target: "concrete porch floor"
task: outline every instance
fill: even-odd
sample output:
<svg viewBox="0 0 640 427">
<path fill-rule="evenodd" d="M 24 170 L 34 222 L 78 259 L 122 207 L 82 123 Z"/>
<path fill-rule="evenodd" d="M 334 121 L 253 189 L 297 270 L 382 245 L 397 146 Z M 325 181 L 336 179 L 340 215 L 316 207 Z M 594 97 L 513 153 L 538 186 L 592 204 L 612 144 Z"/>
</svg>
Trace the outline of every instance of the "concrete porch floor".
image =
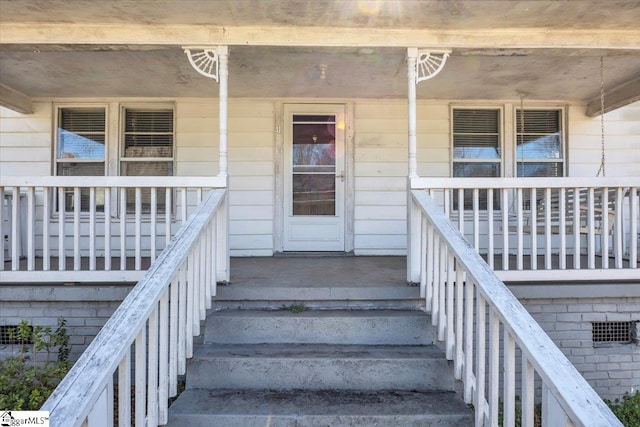
<svg viewBox="0 0 640 427">
<path fill-rule="evenodd" d="M 246 257 L 231 259 L 231 286 L 238 285 L 244 287 L 262 287 L 274 285 L 281 287 L 335 287 L 406 286 L 406 256 L 307 256 Z"/>
</svg>

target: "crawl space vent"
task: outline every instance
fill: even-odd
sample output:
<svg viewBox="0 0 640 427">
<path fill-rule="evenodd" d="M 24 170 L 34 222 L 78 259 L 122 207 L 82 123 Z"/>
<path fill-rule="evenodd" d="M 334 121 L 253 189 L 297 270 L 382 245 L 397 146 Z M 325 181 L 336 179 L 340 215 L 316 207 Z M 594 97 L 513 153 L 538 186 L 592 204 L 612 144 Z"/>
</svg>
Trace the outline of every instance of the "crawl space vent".
<svg viewBox="0 0 640 427">
<path fill-rule="evenodd" d="M 592 335 L 594 343 L 629 343 L 633 342 L 634 322 L 628 321 L 611 321 L 607 322 L 592 322 Z"/>
<path fill-rule="evenodd" d="M 23 341 L 13 336 L 17 331 L 18 325 L 0 325 L 0 345 L 25 344 L 33 344 L 31 337 Z M 29 326 L 30 330 L 33 331 L 33 327 Z"/>
</svg>

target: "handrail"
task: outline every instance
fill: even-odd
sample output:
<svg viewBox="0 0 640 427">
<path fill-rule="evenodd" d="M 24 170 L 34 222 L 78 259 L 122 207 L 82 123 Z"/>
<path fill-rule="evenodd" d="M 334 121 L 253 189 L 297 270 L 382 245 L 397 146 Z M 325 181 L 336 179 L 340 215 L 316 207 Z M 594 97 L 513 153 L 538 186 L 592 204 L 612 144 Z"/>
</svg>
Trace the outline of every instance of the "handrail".
<svg viewBox="0 0 640 427">
<path fill-rule="evenodd" d="M 438 327 L 439 339 L 446 341 L 447 357 L 454 360 L 456 377 L 464 381 L 465 401 L 474 404 L 476 412 L 476 426 L 497 425 L 499 375 L 499 324 L 504 328 L 505 375 L 503 379 L 504 395 L 505 425 L 511 425 L 515 404 L 515 343 L 521 349 L 523 357 L 523 418 L 533 425 L 533 369 L 537 372 L 543 383 L 543 425 L 567 425 L 567 418 L 576 426 L 623 426 L 602 400 L 460 232 L 425 191 L 410 190 L 410 208 L 421 211 L 421 259 L 424 264 L 421 279 L 427 304 L 427 311 L 431 312 L 433 321 Z M 488 313 L 489 320 L 489 347 L 487 353 L 485 317 Z M 488 366 L 488 388 L 485 392 L 485 371 Z M 476 317 L 474 321 L 474 298 L 476 306 Z M 474 323 L 477 331 L 473 335 Z"/>
<path fill-rule="evenodd" d="M 472 242 L 477 252 L 483 254 L 500 279 L 507 281 L 589 280 L 634 280 L 640 269 L 638 235 L 640 228 L 640 177 L 480 178 L 421 178 L 409 179 L 409 188 L 413 190 L 427 190 L 444 208 L 445 213 L 456 222 L 461 233 Z M 535 269 L 536 275 L 527 274 Z M 607 206 L 606 216 L 602 207 Z M 410 274 L 409 281 L 415 281 Z"/>
<path fill-rule="evenodd" d="M 9 242 L 0 239 L 0 267 L 4 281 L 12 283 L 31 283 L 39 281 L 98 283 L 123 281 L 135 282 L 143 277 L 143 262 L 148 258 L 151 262 L 169 242 L 178 227 L 186 222 L 189 214 L 201 200 L 203 192 L 213 188 L 226 188 L 227 184 L 225 177 L 142 176 L 138 177 L 116 176 L 84 177 L 58 176 L 41 177 L 25 176 L 0 176 L 0 220 L 8 229 Z M 5 266 L 5 261 L 11 259 L 10 266 Z"/>
<path fill-rule="evenodd" d="M 213 177 L 191 176 L 85 176 L 81 177 L 75 176 L 0 176 L 0 187 L 113 187 L 123 187 L 128 188 L 141 187 L 145 188 L 154 187 L 193 187 L 220 188 L 226 186 L 226 178 L 217 176 Z"/>
<path fill-rule="evenodd" d="M 538 188 L 588 187 L 640 187 L 640 177 L 529 177 L 507 178 L 471 178 L 457 177 L 453 178 L 433 177 L 410 178 L 410 189 L 471 189 L 480 188 L 484 189 L 491 188 L 521 188 L 525 189 Z"/>
<path fill-rule="evenodd" d="M 129 356 L 135 341 L 136 404 L 135 413 L 136 425 L 146 425 L 145 419 L 149 419 L 151 425 L 159 420 L 166 422 L 166 398 L 176 393 L 176 380 L 178 373 L 184 373 L 184 357 L 191 357 L 194 335 L 198 335 L 199 322 L 204 316 L 205 308 L 211 307 L 211 293 L 215 293 L 216 273 L 213 263 L 221 258 L 215 252 L 219 243 L 215 237 L 218 221 L 226 222 L 225 206 L 227 189 L 212 190 L 151 266 L 141 281 L 135 286 L 45 403 L 41 409 L 50 411 L 50 425 L 55 426 L 81 426 L 87 419 L 90 427 L 92 416 L 100 416 L 99 425 L 108 425 L 103 421 L 113 412 L 113 375 L 117 371 L 121 383 L 119 387 L 120 417 L 131 415 L 127 410 L 130 395 L 131 373 Z M 227 236 L 217 236 L 223 240 Z M 228 254 L 223 244 L 222 249 Z"/>
</svg>

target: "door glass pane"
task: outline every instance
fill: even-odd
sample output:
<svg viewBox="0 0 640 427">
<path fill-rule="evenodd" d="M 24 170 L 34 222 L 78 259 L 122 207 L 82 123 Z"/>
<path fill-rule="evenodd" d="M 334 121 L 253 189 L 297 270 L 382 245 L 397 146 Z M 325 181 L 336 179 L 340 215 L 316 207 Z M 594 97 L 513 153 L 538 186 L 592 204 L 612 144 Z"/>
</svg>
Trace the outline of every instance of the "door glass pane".
<svg viewBox="0 0 640 427">
<path fill-rule="evenodd" d="M 293 216 L 322 215 L 335 215 L 335 176 L 331 174 L 293 174 Z"/>
<path fill-rule="evenodd" d="M 336 124 L 334 115 L 293 115 L 292 171 L 293 191 L 292 197 L 293 207 L 292 212 L 294 216 L 304 216 L 315 215 L 328 216 L 335 215 L 335 130 Z"/>
</svg>

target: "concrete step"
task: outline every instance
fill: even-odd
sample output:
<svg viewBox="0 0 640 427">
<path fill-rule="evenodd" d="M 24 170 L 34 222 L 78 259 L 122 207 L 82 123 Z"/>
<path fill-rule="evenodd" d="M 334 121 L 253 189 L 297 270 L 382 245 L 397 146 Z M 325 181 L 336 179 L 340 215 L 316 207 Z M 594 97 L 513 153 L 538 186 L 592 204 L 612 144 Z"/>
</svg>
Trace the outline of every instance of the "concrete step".
<svg viewBox="0 0 640 427">
<path fill-rule="evenodd" d="M 399 284 L 363 285 L 346 284 L 338 287 L 329 285 L 301 285 L 274 284 L 267 286 L 254 286 L 239 284 L 232 284 L 225 286 L 218 286 L 216 297 L 213 302 L 215 309 L 279 309 L 293 305 L 301 305 L 313 309 L 389 309 L 416 310 L 423 306 L 418 287 Z"/>
<path fill-rule="evenodd" d="M 434 344 L 437 337 L 430 323 L 430 317 L 421 311 L 381 310 L 309 310 L 298 313 L 287 310 L 270 311 L 260 310 L 222 310 L 224 311 L 209 311 L 205 325 L 204 344 L 216 343 L 221 344 L 258 344 L 262 343 L 285 344 L 405 345 L 427 345 Z"/>
<path fill-rule="evenodd" d="M 237 345 L 207 345 L 197 351 L 187 367 L 187 388 L 266 389 L 297 389 L 314 390 L 329 389 L 352 390 L 384 390 L 454 391 L 453 370 L 442 352 L 436 346 L 395 346 L 268 344 L 251 345 L 241 344 Z"/>
<path fill-rule="evenodd" d="M 187 426 L 194 427 L 258 427 L 329 426 L 333 427 L 348 426 L 370 426 L 387 427 L 410 426 L 473 426 L 472 411 L 452 392 L 421 392 L 399 391 L 362 392 L 329 390 L 319 391 L 299 390 L 279 391 L 257 390 L 201 390 L 193 389 L 185 391 L 171 407 L 168 426 L 177 427 Z"/>
</svg>

